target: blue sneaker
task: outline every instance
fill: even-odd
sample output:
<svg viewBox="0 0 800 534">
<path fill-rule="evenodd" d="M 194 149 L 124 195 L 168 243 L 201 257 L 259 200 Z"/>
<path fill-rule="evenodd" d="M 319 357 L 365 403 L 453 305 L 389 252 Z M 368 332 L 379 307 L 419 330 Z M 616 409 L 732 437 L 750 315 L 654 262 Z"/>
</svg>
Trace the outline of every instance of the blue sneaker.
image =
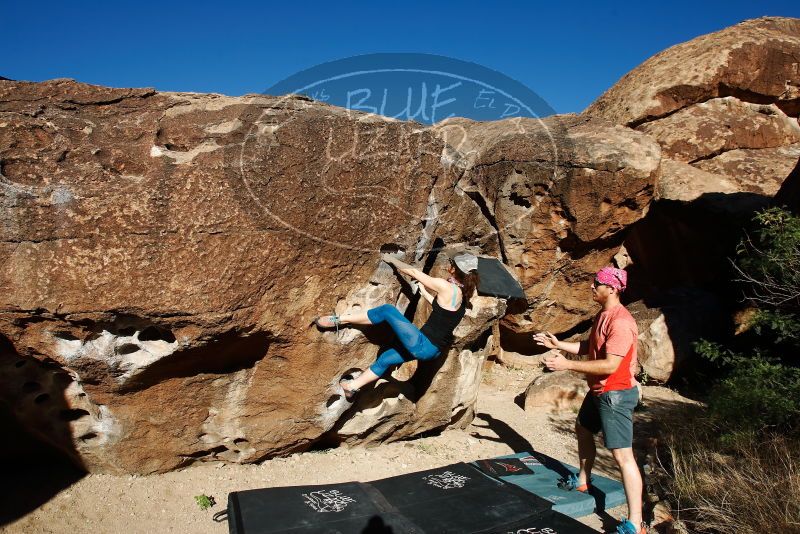
<svg viewBox="0 0 800 534">
<path fill-rule="evenodd" d="M 646 527 L 639 529 L 630 521 L 624 518 L 617 527 L 616 532 L 618 534 L 646 534 Z"/>
</svg>

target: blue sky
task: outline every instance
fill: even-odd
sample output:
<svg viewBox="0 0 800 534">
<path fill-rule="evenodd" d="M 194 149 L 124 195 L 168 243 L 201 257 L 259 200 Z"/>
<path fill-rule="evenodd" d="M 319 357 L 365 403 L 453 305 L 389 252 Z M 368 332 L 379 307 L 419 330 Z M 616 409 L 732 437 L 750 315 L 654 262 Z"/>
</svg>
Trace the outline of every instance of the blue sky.
<svg viewBox="0 0 800 534">
<path fill-rule="evenodd" d="M 0 75 L 13 79 L 37 81 L 61 77 L 116 87 L 154 87 L 158 90 L 212 92 L 234 95 L 258 93 L 301 70 L 344 57 L 379 52 L 411 52 L 437 54 L 480 64 L 521 82 L 544 99 L 557 113 L 579 112 L 627 72 L 664 48 L 748 19 L 763 16 L 800 16 L 799 1 L 770 1 L 574 2 L 570 3 L 512 2 L 402 2 L 233 2 L 52 2 L 28 3 L 0 0 L 1 39 Z"/>
</svg>

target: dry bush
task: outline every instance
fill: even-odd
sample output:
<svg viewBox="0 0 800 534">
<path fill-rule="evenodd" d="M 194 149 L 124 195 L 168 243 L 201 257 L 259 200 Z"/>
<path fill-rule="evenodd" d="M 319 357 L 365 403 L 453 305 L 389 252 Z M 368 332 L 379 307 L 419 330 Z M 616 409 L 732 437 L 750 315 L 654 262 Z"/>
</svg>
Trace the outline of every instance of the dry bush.
<svg viewBox="0 0 800 534">
<path fill-rule="evenodd" d="M 800 533 L 800 441 L 781 436 L 757 439 L 739 436 L 723 453 L 719 452 L 719 441 L 700 433 L 682 433 L 674 438 L 670 448 L 673 466 L 672 495 L 679 505 L 680 517 L 693 531 L 723 533 L 755 533 L 767 532 Z"/>
</svg>

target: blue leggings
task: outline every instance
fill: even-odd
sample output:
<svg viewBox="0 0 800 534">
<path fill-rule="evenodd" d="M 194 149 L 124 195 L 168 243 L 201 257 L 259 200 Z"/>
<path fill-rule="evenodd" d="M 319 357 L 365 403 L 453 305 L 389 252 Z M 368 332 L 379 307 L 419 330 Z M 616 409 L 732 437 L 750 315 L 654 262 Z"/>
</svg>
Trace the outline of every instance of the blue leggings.
<svg viewBox="0 0 800 534">
<path fill-rule="evenodd" d="M 388 323 L 395 333 L 403 348 L 409 353 L 405 356 L 395 348 L 390 348 L 380 354 L 376 361 L 369 369 L 376 375 L 381 377 L 391 365 L 398 365 L 413 358 L 420 360 L 427 360 L 435 358 L 440 351 L 416 326 L 403 316 L 397 308 L 389 303 L 367 310 L 367 315 L 371 323 L 376 324 L 383 322 Z"/>
</svg>

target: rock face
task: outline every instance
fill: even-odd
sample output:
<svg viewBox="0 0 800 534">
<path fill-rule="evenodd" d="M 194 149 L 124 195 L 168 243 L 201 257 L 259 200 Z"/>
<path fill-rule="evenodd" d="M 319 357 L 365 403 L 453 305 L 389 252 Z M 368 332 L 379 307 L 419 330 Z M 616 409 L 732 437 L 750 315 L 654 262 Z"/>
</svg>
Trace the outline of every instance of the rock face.
<svg viewBox="0 0 800 534">
<path fill-rule="evenodd" d="M 542 328 L 562 333 L 594 314 L 588 286 L 594 273 L 609 261 L 620 246 L 625 228 L 642 217 L 653 195 L 653 188 L 660 170 L 660 148 L 652 139 L 627 128 L 570 116 L 557 116 L 535 121 L 508 120 L 493 122 L 477 122 L 461 119 L 443 121 L 436 129 L 452 150 L 450 158 L 465 171 L 457 186 L 478 202 L 495 230 L 492 235 L 505 263 L 513 268 L 528 297 L 528 309 L 523 313 L 511 314 L 504 319 L 504 325 L 515 333 L 537 331 Z"/>
<path fill-rule="evenodd" d="M 370 365 L 382 341 L 379 327 L 322 332 L 308 325 L 317 314 L 363 310 L 386 302 L 395 303 L 420 325 L 428 312 L 379 260 L 380 247 L 389 246 L 436 273 L 441 270 L 444 246 L 502 257 L 524 281 L 530 309 L 510 321 L 522 327 L 570 328 L 588 314 L 584 289 L 593 271 L 613 254 L 626 226 L 642 217 L 652 196 L 659 167 L 660 147 L 645 135 L 608 123 L 569 116 L 484 123 L 454 120 L 434 128 L 349 111 L 299 97 L 201 95 L 96 87 L 64 79 L 40 83 L 0 81 L 0 181 L 2 206 L 0 252 L 0 402 L 27 428 L 92 471 L 150 473 L 205 460 L 248 462 L 305 449 L 324 438 L 355 443 L 401 437 L 470 421 L 491 325 L 505 313 L 505 301 L 478 299 L 458 331 L 451 353 L 433 362 L 403 368 L 349 407 L 341 398 L 337 380 L 349 371 Z"/>
<path fill-rule="evenodd" d="M 721 97 L 733 96 L 751 102 L 762 104 L 774 104 L 789 116 L 796 117 L 800 111 L 800 70 L 797 59 L 800 48 L 800 19 L 773 17 L 765 17 L 744 22 L 672 47 L 654 56 L 629 73 L 586 109 L 588 115 L 635 127 L 642 123 L 663 117 L 694 104 Z"/>
<path fill-rule="evenodd" d="M 665 156 L 675 160 L 691 163 L 707 161 L 716 155 L 735 150 L 745 150 L 770 149 L 800 142 L 800 126 L 773 104 L 765 105 L 744 102 L 734 97 L 725 97 L 699 103 L 680 110 L 664 118 L 643 124 L 637 129 L 658 139 Z"/>
<path fill-rule="evenodd" d="M 749 104 L 730 96 L 692 105 L 662 119 L 643 124 L 636 129 L 654 136 L 662 146 L 664 165 L 657 198 L 669 200 L 694 200 L 704 193 L 743 193 L 773 197 L 800 157 L 800 126 L 795 118 L 789 117 L 774 105 Z"/>
<path fill-rule="evenodd" d="M 646 304 L 640 300 L 626 306 L 636 321 L 639 332 L 637 352 L 640 365 L 649 382 L 666 383 L 691 361 L 694 354 L 692 343 L 704 337 L 712 339 L 723 332 L 725 312 L 724 308 L 711 293 L 695 289 L 683 289 L 663 296 L 660 303 Z"/>
<path fill-rule="evenodd" d="M 545 409 L 554 413 L 579 409 L 589 389 L 585 377 L 578 373 L 569 371 L 565 372 L 551 372 L 545 373 L 534 379 L 523 394 L 523 406 L 525 410 L 538 410 Z"/>
<path fill-rule="evenodd" d="M 632 281 L 643 284 L 639 295 L 646 295 L 651 286 L 715 286 L 728 267 L 728 259 L 740 235 L 730 230 L 747 224 L 755 211 L 768 205 L 796 166 L 800 157 L 800 66 L 800 19 L 768 17 L 745 22 L 664 50 L 632 71 L 585 110 L 584 115 L 614 121 L 654 137 L 661 146 L 663 158 L 656 199 L 646 218 L 635 226 L 626 238 L 625 247 L 633 264 Z"/>
</svg>

